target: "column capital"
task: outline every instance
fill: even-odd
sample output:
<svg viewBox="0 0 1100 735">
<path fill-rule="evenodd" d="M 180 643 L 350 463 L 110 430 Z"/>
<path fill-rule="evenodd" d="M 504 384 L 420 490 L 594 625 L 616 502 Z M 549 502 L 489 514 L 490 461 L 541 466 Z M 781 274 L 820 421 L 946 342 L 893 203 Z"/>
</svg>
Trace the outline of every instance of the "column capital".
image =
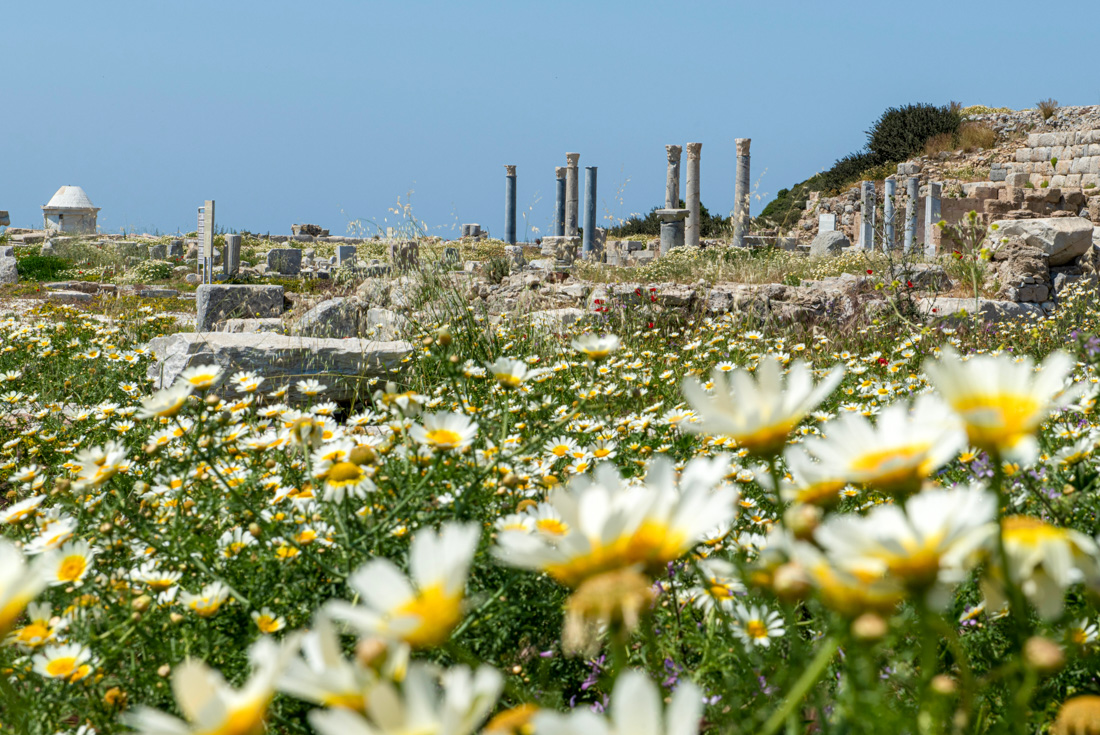
<svg viewBox="0 0 1100 735">
<path fill-rule="evenodd" d="M 506 171 L 506 176 L 516 176 L 516 165 L 505 165 Z"/>
<path fill-rule="evenodd" d="M 574 153 L 566 153 L 567 163 L 567 167 L 573 168 L 577 167 L 578 161 L 579 161 L 580 153 Z"/>
<path fill-rule="evenodd" d="M 561 179 L 565 177 L 566 171 L 566 167 L 562 166 L 557 166 L 559 167 L 555 167 L 555 174 L 556 178 Z"/>
<path fill-rule="evenodd" d="M 751 140 L 750 138 L 740 138 L 736 139 L 735 138 L 736 152 L 738 156 L 749 156 Z"/>
<path fill-rule="evenodd" d="M 670 164 L 677 164 L 680 162 L 682 151 L 682 147 L 678 145 L 666 145 L 666 150 L 668 162 Z"/>
<path fill-rule="evenodd" d="M 686 150 L 689 160 L 699 160 L 700 158 L 702 143 L 698 142 L 690 142 L 686 144 Z"/>
</svg>

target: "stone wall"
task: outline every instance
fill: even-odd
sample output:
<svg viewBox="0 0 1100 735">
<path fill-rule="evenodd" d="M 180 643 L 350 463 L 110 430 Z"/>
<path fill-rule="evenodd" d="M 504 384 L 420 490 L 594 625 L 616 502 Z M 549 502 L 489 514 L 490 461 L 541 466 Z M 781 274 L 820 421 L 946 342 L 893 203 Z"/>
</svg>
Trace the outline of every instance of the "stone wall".
<svg viewBox="0 0 1100 735">
<path fill-rule="evenodd" d="M 1095 189 L 1100 186 L 1100 128 L 1084 130 L 1036 133 L 1029 134 L 1025 145 L 1015 152 L 1015 161 L 1009 164 L 1009 181 L 1015 186 L 1031 185 L 1037 188 L 1041 187 Z"/>
</svg>

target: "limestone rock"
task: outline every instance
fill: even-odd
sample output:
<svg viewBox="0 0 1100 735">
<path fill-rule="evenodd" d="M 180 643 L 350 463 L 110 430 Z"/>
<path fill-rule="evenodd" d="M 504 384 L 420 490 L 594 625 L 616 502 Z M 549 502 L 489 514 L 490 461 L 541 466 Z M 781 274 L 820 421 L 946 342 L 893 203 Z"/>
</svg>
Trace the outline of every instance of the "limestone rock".
<svg viewBox="0 0 1100 735">
<path fill-rule="evenodd" d="M 19 279 L 17 268 L 17 262 L 14 253 L 14 249 L 10 246 L 5 246 L 0 249 L 0 284 L 10 284 L 17 283 Z"/>
<path fill-rule="evenodd" d="M 814 257 L 838 254 L 845 248 L 850 247 L 851 244 L 848 238 L 841 232 L 835 230 L 820 233 L 814 239 L 810 247 L 809 255 Z"/>
<path fill-rule="evenodd" d="M 1070 262 L 1085 252 L 1091 243 L 1093 226 L 1089 220 L 1077 217 L 1053 217 L 1025 220 L 1001 220 L 997 222 L 998 230 L 992 233 L 992 240 L 999 243 L 1003 238 L 1017 238 L 1030 245 L 1040 248 L 1050 257 L 1049 263 L 1052 267 Z"/>
<path fill-rule="evenodd" d="M 210 331 L 217 323 L 229 318 L 268 318 L 281 316 L 283 309 L 283 287 L 275 285 L 237 285 L 205 284 L 198 287 L 196 295 L 197 319 L 196 329 L 201 332 Z"/>
<path fill-rule="evenodd" d="M 969 315 L 979 315 L 983 321 L 991 323 L 1000 323 L 1018 320 L 1029 320 L 1034 317 L 1044 317 L 1046 313 L 1038 303 L 1023 303 L 1005 300 L 979 299 L 976 305 L 974 298 L 956 298 L 936 297 L 938 298 L 916 299 L 918 309 L 923 315 L 933 318 L 961 319 Z"/>
<path fill-rule="evenodd" d="M 284 326 L 283 320 L 279 318 L 236 318 L 226 320 L 224 324 L 224 331 L 230 333 L 282 333 Z"/>
<path fill-rule="evenodd" d="M 356 302 L 344 297 L 340 297 L 323 301 L 306 312 L 291 329 L 292 334 L 311 337 L 339 338 L 358 337 L 359 325 L 359 310 Z"/>
<path fill-rule="evenodd" d="M 1020 239 L 1013 239 L 1001 245 L 993 254 L 992 259 L 997 280 L 1001 286 L 997 296 L 1003 299 L 1041 303 L 1049 298 L 1050 269 L 1049 257 L 1045 251 Z"/>
<path fill-rule="evenodd" d="M 413 343 L 402 341 L 385 341 L 321 339 L 262 333 L 194 332 L 155 338 L 146 345 L 158 358 L 149 365 L 147 374 L 157 388 L 170 385 L 190 366 L 216 363 L 229 375 L 240 370 L 254 371 L 275 385 L 292 384 L 292 395 L 297 395 L 293 385 L 302 379 L 315 378 L 328 387 L 322 398 L 344 403 L 370 392 L 367 378 L 391 378 L 401 367 L 403 359 L 415 349 Z"/>
<path fill-rule="evenodd" d="M 928 263 L 906 263 L 894 267 L 891 272 L 891 280 L 896 280 L 904 284 L 909 288 L 925 291 L 943 291 L 950 290 L 954 284 L 942 266 Z"/>
</svg>

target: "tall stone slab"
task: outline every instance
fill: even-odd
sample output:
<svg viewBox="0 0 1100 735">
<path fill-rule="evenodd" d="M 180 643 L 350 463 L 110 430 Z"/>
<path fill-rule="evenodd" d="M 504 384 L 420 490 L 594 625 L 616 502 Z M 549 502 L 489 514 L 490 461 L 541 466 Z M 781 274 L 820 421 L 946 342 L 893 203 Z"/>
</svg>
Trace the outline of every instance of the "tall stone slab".
<svg viewBox="0 0 1100 735">
<path fill-rule="evenodd" d="M 884 185 L 884 250 L 892 250 L 895 246 L 895 213 L 896 179 L 892 176 L 886 178 Z"/>
<path fill-rule="evenodd" d="M 734 210 L 733 214 L 734 244 L 740 247 L 744 247 L 750 219 L 750 150 L 751 138 L 737 138 L 735 142 L 737 154 L 736 165 L 735 192 Z"/>
<path fill-rule="evenodd" d="M 686 144 L 687 161 L 685 197 L 685 207 L 689 213 L 685 225 L 685 245 L 689 247 L 699 247 L 701 231 L 700 210 L 700 160 L 702 143 L 696 142 L 690 142 Z"/>
<path fill-rule="evenodd" d="M 918 220 L 917 208 L 919 199 L 919 179 L 916 177 L 909 177 L 906 182 L 906 192 L 907 196 L 905 229 L 904 240 L 904 252 L 908 254 L 912 251 L 916 236 Z"/>
<path fill-rule="evenodd" d="M 924 248 L 926 257 L 935 257 L 938 242 L 936 223 L 942 220 L 941 211 L 942 184 L 932 181 L 929 185 L 929 192 L 926 199 L 925 214 Z"/>
<path fill-rule="evenodd" d="M 223 271 L 226 276 L 234 276 L 239 273 L 240 265 L 240 256 L 242 241 L 242 236 L 238 234 L 227 234 L 225 237 L 225 244 L 223 260 Z"/>
<path fill-rule="evenodd" d="M 578 171 L 579 153 L 567 153 L 566 180 L 566 196 L 565 229 L 564 236 L 572 238 L 577 237 L 579 228 L 579 190 Z"/>
<path fill-rule="evenodd" d="M 874 224 L 875 194 L 873 181 L 862 181 L 861 186 L 861 221 L 859 248 L 871 252 L 874 248 Z"/>
</svg>

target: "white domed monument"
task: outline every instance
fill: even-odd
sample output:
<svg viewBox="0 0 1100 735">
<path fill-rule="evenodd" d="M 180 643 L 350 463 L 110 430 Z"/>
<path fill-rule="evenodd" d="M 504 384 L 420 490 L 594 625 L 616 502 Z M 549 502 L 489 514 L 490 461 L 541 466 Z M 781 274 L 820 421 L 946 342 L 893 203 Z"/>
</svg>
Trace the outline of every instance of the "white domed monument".
<svg viewBox="0 0 1100 735">
<path fill-rule="evenodd" d="M 100 208 L 95 207 L 80 186 L 61 186 L 47 204 L 43 206 L 44 229 L 54 231 L 78 234 L 95 233 L 97 228 L 97 214 Z"/>
</svg>

